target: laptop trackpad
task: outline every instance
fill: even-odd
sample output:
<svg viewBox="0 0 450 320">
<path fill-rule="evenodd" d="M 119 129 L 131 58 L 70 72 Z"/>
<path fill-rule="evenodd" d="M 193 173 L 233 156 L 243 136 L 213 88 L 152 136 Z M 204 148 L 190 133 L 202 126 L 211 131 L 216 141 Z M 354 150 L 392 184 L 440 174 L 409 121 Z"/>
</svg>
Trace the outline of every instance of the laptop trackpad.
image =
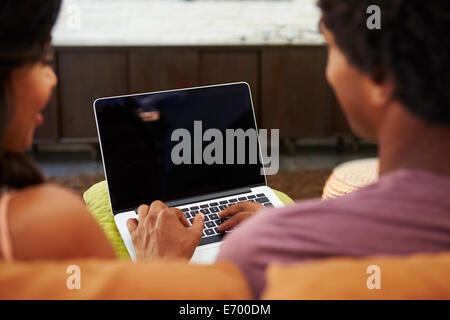
<svg viewBox="0 0 450 320">
<path fill-rule="evenodd" d="M 216 259 L 220 249 L 221 242 L 222 241 L 215 243 L 198 247 L 195 251 L 190 261 L 190 263 L 206 264 L 210 264 L 214 263 Z"/>
</svg>

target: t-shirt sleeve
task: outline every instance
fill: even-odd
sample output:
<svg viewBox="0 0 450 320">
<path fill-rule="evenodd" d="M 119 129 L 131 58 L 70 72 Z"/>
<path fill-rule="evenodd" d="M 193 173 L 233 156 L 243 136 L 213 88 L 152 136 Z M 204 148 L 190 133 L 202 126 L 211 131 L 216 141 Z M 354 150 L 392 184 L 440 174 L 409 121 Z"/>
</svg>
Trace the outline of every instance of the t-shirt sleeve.
<svg viewBox="0 0 450 320">
<path fill-rule="evenodd" d="M 250 286 L 254 298 L 256 298 L 258 294 L 264 288 L 264 283 L 260 283 L 264 280 L 264 274 L 265 270 L 264 266 L 259 264 L 254 260 L 248 257 L 256 257 L 258 250 L 258 244 L 248 239 L 253 235 L 245 232 L 244 225 L 241 225 L 239 229 L 232 232 L 226 235 L 218 256 L 217 261 L 224 261 L 231 262 L 240 269 Z"/>
<path fill-rule="evenodd" d="M 350 245 L 358 242 L 353 239 L 346 244 L 353 229 L 355 217 L 351 219 L 344 213 L 336 210 L 332 210 L 326 205 L 313 201 L 278 209 L 264 210 L 239 225 L 238 229 L 226 235 L 218 256 L 218 260 L 231 262 L 242 271 L 248 282 L 255 298 L 259 298 L 265 286 L 265 274 L 267 266 L 274 263 L 296 263 L 307 262 L 334 256 L 347 254 L 358 255 L 362 253 L 357 247 Z M 361 231 L 357 234 L 353 233 L 353 236 L 362 237 Z"/>
<path fill-rule="evenodd" d="M 270 240 L 265 236 L 270 233 L 270 227 L 273 223 L 271 210 L 264 210 L 255 216 L 240 224 L 237 229 L 225 236 L 225 238 L 218 256 L 218 261 L 227 261 L 232 263 L 239 268 L 244 275 L 248 282 L 254 298 L 258 298 L 265 286 L 265 272 L 267 265 L 267 255 L 271 250 L 269 244 Z"/>
</svg>

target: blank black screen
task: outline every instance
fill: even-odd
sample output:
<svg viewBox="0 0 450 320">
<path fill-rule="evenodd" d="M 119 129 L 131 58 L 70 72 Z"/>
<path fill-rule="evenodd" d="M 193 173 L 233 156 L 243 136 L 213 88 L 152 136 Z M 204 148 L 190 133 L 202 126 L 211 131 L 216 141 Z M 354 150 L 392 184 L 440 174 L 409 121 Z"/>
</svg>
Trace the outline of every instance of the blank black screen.
<svg viewBox="0 0 450 320">
<path fill-rule="evenodd" d="M 257 163 L 251 164 L 247 155 L 245 164 L 204 164 L 194 164 L 193 133 L 194 121 L 202 121 L 203 132 L 210 128 L 217 128 L 223 133 L 225 146 L 225 129 L 256 129 L 249 90 L 246 83 L 233 84 L 110 98 L 98 99 L 95 103 L 95 109 L 112 208 L 116 211 L 127 210 L 144 203 L 148 204 L 155 200 L 169 201 L 239 188 L 265 184 L 265 177 L 260 173 L 261 165 L 259 155 L 259 145 Z M 171 159 L 172 148 L 180 142 L 171 140 L 172 132 L 180 127 L 190 131 L 192 140 L 192 164 L 174 164 Z M 203 142 L 203 148 L 211 142 Z"/>
</svg>

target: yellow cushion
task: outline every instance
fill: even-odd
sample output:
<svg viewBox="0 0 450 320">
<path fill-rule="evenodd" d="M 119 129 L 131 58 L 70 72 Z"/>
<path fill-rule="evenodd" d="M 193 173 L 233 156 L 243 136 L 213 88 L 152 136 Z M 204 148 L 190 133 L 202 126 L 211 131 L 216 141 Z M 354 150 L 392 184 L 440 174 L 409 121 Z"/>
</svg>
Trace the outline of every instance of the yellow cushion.
<svg viewBox="0 0 450 320">
<path fill-rule="evenodd" d="M 183 261 L 166 262 L 160 261 L 154 261 L 150 263 L 134 263 L 130 261 L 111 261 L 90 259 L 69 261 L 19 262 L 11 264 L 0 262 L 0 299 L 169 299 L 173 300 L 182 299 L 247 299 L 252 298 L 247 284 L 240 272 L 233 265 L 224 263 L 206 266 L 189 264 Z M 75 274 L 65 272 L 70 265 L 78 265 L 80 269 L 81 289 L 75 289 L 69 290 L 66 285 L 68 278 Z"/>
<path fill-rule="evenodd" d="M 111 242 L 116 252 L 117 256 L 121 259 L 129 260 L 130 258 L 125 246 L 115 225 L 110 205 L 108 191 L 106 181 L 102 181 L 93 185 L 83 194 L 83 196 L 88 208 L 96 219 L 104 231 L 106 235 Z M 273 190 L 276 194 L 285 205 L 293 204 L 295 202 L 285 194 L 279 191 Z"/>
<path fill-rule="evenodd" d="M 88 189 L 83 195 L 85 201 L 88 209 L 92 214 L 99 224 L 112 244 L 119 259 L 128 260 L 130 259 L 128 252 L 116 226 L 114 222 L 114 217 L 110 205 L 108 191 L 106 181 L 102 181 L 95 184 Z"/>
<path fill-rule="evenodd" d="M 382 257 L 375 257 L 360 259 L 341 258 L 299 265 L 282 266 L 278 265 L 271 266 L 267 273 L 267 286 L 263 295 L 263 299 L 450 299 L 450 251 L 440 254 L 425 254 L 408 256 Z M 377 265 L 380 269 L 380 289 L 367 289 L 367 279 L 375 274 L 367 272 L 367 268 L 372 265 Z"/>
</svg>

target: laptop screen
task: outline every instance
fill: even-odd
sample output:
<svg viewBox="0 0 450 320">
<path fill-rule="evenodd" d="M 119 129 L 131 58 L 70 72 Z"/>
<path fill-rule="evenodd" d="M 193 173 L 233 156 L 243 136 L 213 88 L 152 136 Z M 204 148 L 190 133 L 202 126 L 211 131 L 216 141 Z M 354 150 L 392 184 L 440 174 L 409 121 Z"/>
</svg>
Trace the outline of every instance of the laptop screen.
<svg viewBox="0 0 450 320">
<path fill-rule="evenodd" d="M 237 139 L 227 139 L 230 132 L 249 132 L 248 129 L 256 129 L 249 88 L 245 83 L 231 84 L 99 99 L 94 103 L 100 140 L 112 207 L 115 212 L 134 208 L 141 204 L 148 204 L 155 200 L 172 201 L 240 188 L 265 184 L 265 178 L 262 174 L 258 143 L 249 138 L 245 138 L 245 162 L 238 150 Z M 250 156 L 255 147 L 257 151 L 256 161 Z M 222 138 L 216 137 L 221 132 Z"/>
</svg>

